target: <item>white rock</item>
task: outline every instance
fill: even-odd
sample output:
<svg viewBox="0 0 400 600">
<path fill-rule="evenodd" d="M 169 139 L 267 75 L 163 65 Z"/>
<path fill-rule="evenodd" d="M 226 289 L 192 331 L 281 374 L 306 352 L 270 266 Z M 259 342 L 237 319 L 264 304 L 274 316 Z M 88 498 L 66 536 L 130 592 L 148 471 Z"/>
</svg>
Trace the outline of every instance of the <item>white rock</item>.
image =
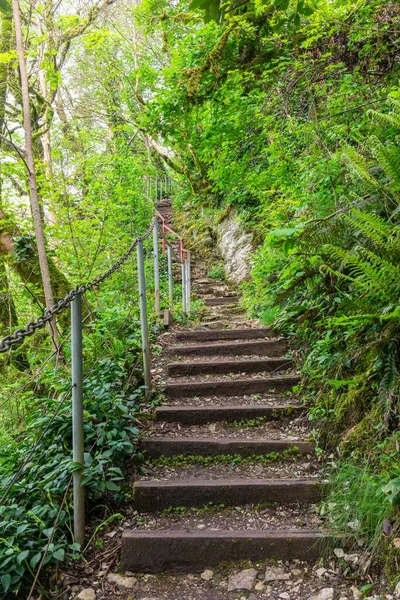
<svg viewBox="0 0 400 600">
<path fill-rule="evenodd" d="M 257 582 L 254 588 L 255 591 L 264 591 L 264 587 L 265 587 L 263 582 L 259 581 L 260 582 Z"/>
<path fill-rule="evenodd" d="M 294 569 L 296 568 L 292 569 L 291 568 L 291 572 L 293 576 L 297 577 L 301 575 L 302 575 L 302 571 L 299 569 Z"/>
<path fill-rule="evenodd" d="M 355 520 L 347 523 L 347 525 L 348 527 L 354 530 L 359 530 L 361 525 L 360 521 L 357 519 Z"/>
<path fill-rule="evenodd" d="M 196 527 L 199 529 L 205 529 L 206 527 L 206 525 L 204 524 L 200 524 Z"/>
<path fill-rule="evenodd" d="M 352 553 L 354 554 L 345 554 L 345 557 L 344 557 L 346 561 L 351 563 L 355 565 L 356 564 L 359 562 L 359 556 L 360 555 Z"/>
<path fill-rule="evenodd" d="M 283 593 L 279 595 L 279 599 L 280 598 L 283 600 L 290 600 L 290 596 L 287 592 L 283 592 Z"/>
<path fill-rule="evenodd" d="M 324 588 L 318 592 L 310 597 L 309 596 L 309 600 L 333 600 L 334 595 L 334 591 L 333 588 Z"/>
<path fill-rule="evenodd" d="M 84 589 L 76 596 L 76 600 L 94 600 L 96 599 L 96 595 L 95 591 L 91 588 L 87 588 L 85 589 Z"/>
<path fill-rule="evenodd" d="M 286 573 L 284 569 L 280 567 L 267 567 L 265 573 L 264 580 L 265 582 L 276 581 L 284 581 L 290 579 L 290 574 Z"/>
<path fill-rule="evenodd" d="M 349 589 L 352 591 L 354 599 L 358 599 L 362 597 L 362 593 L 357 587 L 353 586 Z"/>
<path fill-rule="evenodd" d="M 399 581 L 396 586 L 394 592 L 395 596 L 398 598 L 400 598 L 400 581 Z"/>
<path fill-rule="evenodd" d="M 107 533 L 106 532 L 105 537 L 107 537 L 111 539 L 117 534 L 117 531 L 112 531 Z"/>
<path fill-rule="evenodd" d="M 228 586 L 228 591 L 241 590 L 252 590 L 253 586 L 258 573 L 256 569 L 250 568 L 242 571 L 229 577 Z"/>
<path fill-rule="evenodd" d="M 327 571 L 325 568 L 322 567 L 316 570 L 316 575 L 320 578 L 324 576 Z"/>
<path fill-rule="evenodd" d="M 119 587 L 126 589 L 132 589 L 136 586 L 137 580 L 135 577 L 126 577 L 113 573 L 111 573 L 107 575 L 107 581 L 118 586 Z"/>
<path fill-rule="evenodd" d="M 208 581 L 209 581 L 213 578 L 213 574 L 214 574 L 212 570 L 206 569 L 206 570 L 202 572 L 200 576 L 203 580 Z"/>
<path fill-rule="evenodd" d="M 341 548 L 335 548 L 334 550 L 334 554 L 335 554 L 337 558 L 343 558 L 345 555 L 345 553 L 343 549 Z"/>
</svg>

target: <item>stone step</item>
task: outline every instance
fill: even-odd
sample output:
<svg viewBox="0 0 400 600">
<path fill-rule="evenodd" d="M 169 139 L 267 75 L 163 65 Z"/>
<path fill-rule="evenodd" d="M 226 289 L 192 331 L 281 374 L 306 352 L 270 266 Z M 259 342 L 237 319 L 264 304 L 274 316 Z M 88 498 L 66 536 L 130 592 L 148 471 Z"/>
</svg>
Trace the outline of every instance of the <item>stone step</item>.
<svg viewBox="0 0 400 600">
<path fill-rule="evenodd" d="M 148 457 L 157 458 L 161 456 L 168 457 L 180 455 L 197 455 L 204 456 L 227 455 L 237 454 L 243 457 L 256 456 L 264 456 L 273 453 L 282 453 L 285 451 L 293 451 L 297 450 L 299 454 L 312 454 L 314 451 L 314 443 L 305 441 L 281 439 L 241 439 L 235 438 L 199 437 L 188 437 L 184 438 L 170 437 L 150 437 L 142 439 L 142 447 Z"/>
<path fill-rule="evenodd" d="M 224 340 L 253 340 L 265 338 L 273 338 L 278 336 L 273 330 L 265 328 L 245 328 L 241 329 L 212 329 L 176 332 L 176 340 L 180 342 L 201 342 Z"/>
<path fill-rule="evenodd" d="M 296 416 L 304 410 L 302 406 L 286 405 L 267 406 L 257 405 L 218 405 L 212 406 L 163 406 L 156 408 L 155 414 L 158 421 L 171 422 L 177 422 L 188 425 L 197 425 L 220 421 L 232 422 L 244 419 L 252 419 L 263 418 L 266 420 L 278 420 L 287 417 Z"/>
<path fill-rule="evenodd" d="M 177 362 L 168 364 L 167 371 L 169 376 L 195 376 L 205 374 L 211 375 L 215 374 L 275 372 L 290 368 L 294 365 L 292 359 L 288 358 L 267 358 L 265 359 L 252 359 L 223 361 L 187 362 Z"/>
<path fill-rule="evenodd" d="M 219 296 L 221 297 L 208 298 L 204 298 L 203 301 L 204 302 L 206 306 L 221 306 L 229 304 L 237 304 L 239 301 L 239 296 Z"/>
<path fill-rule="evenodd" d="M 201 531 L 167 530 L 142 531 L 128 530 L 123 533 L 121 553 L 122 571 L 145 572 L 155 573 L 164 571 L 197 572 L 224 562 L 249 560 L 262 561 L 266 559 L 283 560 L 297 559 L 304 560 L 316 560 L 329 548 L 333 548 L 336 541 L 321 532 L 313 530 L 290 530 L 278 529 L 265 531 L 221 530 L 217 531 L 205 530 Z"/>
<path fill-rule="evenodd" d="M 231 341 L 227 343 L 210 342 L 201 344 L 181 346 L 172 346 L 166 349 L 166 353 L 182 356 L 232 356 L 247 355 L 277 357 L 283 356 L 287 350 L 287 344 L 285 340 L 256 340 L 254 341 L 238 341 L 240 342 Z"/>
<path fill-rule="evenodd" d="M 284 377 L 268 377 L 257 379 L 234 379 L 218 380 L 196 381 L 166 384 L 163 389 L 165 394 L 168 398 L 183 398 L 207 396 L 225 396 L 231 394 L 236 396 L 241 395 L 249 395 L 261 393 L 277 393 L 290 390 L 299 383 L 300 378 L 296 376 L 286 376 Z"/>
<path fill-rule="evenodd" d="M 144 512 L 152 512 L 166 509 L 171 506 L 176 507 L 202 507 L 208 504 L 230 506 L 236 506 L 244 504 L 253 504 L 278 503 L 282 504 L 305 503 L 315 503 L 321 500 L 321 484 L 315 480 L 288 479 L 268 480 L 244 479 L 196 480 L 142 481 L 136 482 L 134 488 L 134 500 L 136 510 Z"/>
<path fill-rule="evenodd" d="M 238 295 L 236 292 L 229 291 L 229 289 L 225 287 L 223 289 L 209 286 L 203 286 L 198 288 L 195 292 L 197 296 L 201 297 L 205 296 L 224 297 L 230 297 Z"/>
</svg>

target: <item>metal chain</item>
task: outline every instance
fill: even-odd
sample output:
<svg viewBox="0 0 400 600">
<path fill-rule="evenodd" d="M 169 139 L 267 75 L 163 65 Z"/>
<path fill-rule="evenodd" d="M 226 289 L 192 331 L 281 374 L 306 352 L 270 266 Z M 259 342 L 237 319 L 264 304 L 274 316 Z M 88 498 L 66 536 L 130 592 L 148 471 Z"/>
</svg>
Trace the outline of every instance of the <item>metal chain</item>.
<svg viewBox="0 0 400 600">
<path fill-rule="evenodd" d="M 159 227 L 159 219 L 156 215 L 152 220 L 146 233 L 135 240 L 126 251 L 114 264 L 114 265 L 103 274 L 99 276 L 92 281 L 81 285 L 70 291 L 66 296 L 51 307 L 51 309 L 45 309 L 42 315 L 35 320 L 28 323 L 25 328 L 16 329 L 13 333 L 0 339 L 0 353 L 10 350 L 12 346 L 22 341 L 26 338 L 34 334 L 37 329 L 41 329 L 57 314 L 63 311 L 74 299 L 77 295 L 82 294 L 98 286 L 116 272 L 129 257 L 140 241 L 144 241 L 150 236 L 155 225 Z"/>
</svg>

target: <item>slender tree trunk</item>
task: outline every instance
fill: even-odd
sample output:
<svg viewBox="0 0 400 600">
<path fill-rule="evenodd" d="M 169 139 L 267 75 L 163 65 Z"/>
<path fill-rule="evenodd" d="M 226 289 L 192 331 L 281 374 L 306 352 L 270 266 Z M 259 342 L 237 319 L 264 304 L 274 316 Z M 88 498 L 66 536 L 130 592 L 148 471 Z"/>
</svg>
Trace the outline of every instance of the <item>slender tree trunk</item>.
<svg viewBox="0 0 400 600">
<path fill-rule="evenodd" d="M 46 250 L 37 186 L 32 139 L 32 126 L 30 112 L 29 90 L 23 41 L 19 5 L 19 0 L 12 0 L 13 14 L 15 26 L 17 52 L 18 56 L 21 82 L 21 87 L 24 121 L 25 143 L 25 155 L 28 171 L 28 180 L 32 213 L 34 224 L 40 269 L 45 299 L 46 306 L 49 310 L 54 304 L 54 299 Z M 57 352 L 60 348 L 58 341 L 58 331 L 55 317 L 49 323 L 51 337 L 53 346 Z"/>
</svg>

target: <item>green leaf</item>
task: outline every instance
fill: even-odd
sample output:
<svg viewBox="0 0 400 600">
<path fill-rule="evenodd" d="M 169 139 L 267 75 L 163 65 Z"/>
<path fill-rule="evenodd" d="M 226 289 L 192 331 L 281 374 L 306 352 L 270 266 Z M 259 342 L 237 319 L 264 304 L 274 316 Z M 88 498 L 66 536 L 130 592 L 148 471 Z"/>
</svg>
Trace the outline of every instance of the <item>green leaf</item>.
<svg viewBox="0 0 400 600">
<path fill-rule="evenodd" d="M 11 576 L 10 574 L 6 574 L 2 576 L 1 581 L 3 588 L 3 589 L 5 593 L 8 591 L 11 581 Z"/>
<path fill-rule="evenodd" d="M 76 551 L 80 551 L 81 549 L 81 545 L 79 543 L 75 542 L 71 544 L 70 543 L 69 547 L 71 550 Z"/>
<path fill-rule="evenodd" d="M 297 13 L 294 18 L 294 25 L 297 27 L 299 27 L 301 22 L 300 17 L 299 13 L 298 15 Z"/>
<path fill-rule="evenodd" d="M 30 563 L 29 563 L 32 568 L 35 568 L 39 561 L 40 561 L 41 557 L 41 553 L 40 552 L 36 554 L 31 558 Z"/>
<path fill-rule="evenodd" d="M 280 9 L 283 10 L 287 10 L 288 6 L 289 8 L 290 0 L 282 0 L 280 4 Z"/>
<path fill-rule="evenodd" d="M 4 13 L 2 14 L 10 15 L 12 11 L 11 12 L 11 7 L 7 0 L 0 0 L 0 12 Z"/>
<path fill-rule="evenodd" d="M 20 564 L 27 558 L 29 554 L 29 550 L 24 550 L 26 551 L 22 551 L 17 557 L 17 561 L 19 565 Z"/>
<path fill-rule="evenodd" d="M 114 482 L 110 481 L 106 481 L 105 484 L 106 489 L 107 489 L 111 491 L 118 491 L 120 490 L 119 486 L 117 486 Z"/>
<path fill-rule="evenodd" d="M 65 553 L 64 549 L 60 548 L 53 553 L 53 558 L 56 560 L 60 561 L 64 560 Z"/>
</svg>

